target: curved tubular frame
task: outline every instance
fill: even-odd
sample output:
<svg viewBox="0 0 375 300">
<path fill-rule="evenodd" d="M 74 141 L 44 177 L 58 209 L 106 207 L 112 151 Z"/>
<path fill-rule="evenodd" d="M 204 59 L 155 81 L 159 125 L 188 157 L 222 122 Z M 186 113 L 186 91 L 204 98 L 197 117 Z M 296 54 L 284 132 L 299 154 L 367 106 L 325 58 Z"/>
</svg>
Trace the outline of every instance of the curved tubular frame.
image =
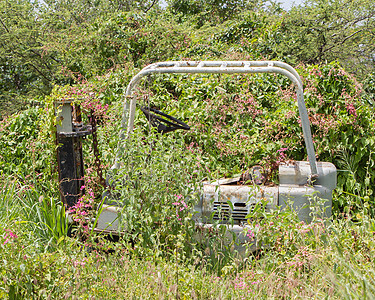
<svg viewBox="0 0 375 300">
<path fill-rule="evenodd" d="M 147 66 L 143 69 L 135 76 L 131 80 L 127 87 L 126 94 L 126 100 L 123 106 L 123 111 L 120 136 L 120 142 L 132 133 L 134 123 L 136 104 L 136 99 L 133 95 L 133 91 L 143 77 L 152 74 L 174 73 L 197 74 L 237 74 L 260 73 L 275 73 L 284 75 L 290 79 L 296 86 L 297 99 L 299 112 L 303 131 L 304 138 L 311 170 L 311 178 L 316 178 L 318 175 L 315 153 L 307 111 L 304 100 L 303 93 L 303 85 L 300 77 L 295 69 L 289 65 L 285 63 L 277 61 L 168 61 L 155 63 Z M 112 169 L 119 167 L 119 160 L 124 150 L 120 145 Z"/>
</svg>

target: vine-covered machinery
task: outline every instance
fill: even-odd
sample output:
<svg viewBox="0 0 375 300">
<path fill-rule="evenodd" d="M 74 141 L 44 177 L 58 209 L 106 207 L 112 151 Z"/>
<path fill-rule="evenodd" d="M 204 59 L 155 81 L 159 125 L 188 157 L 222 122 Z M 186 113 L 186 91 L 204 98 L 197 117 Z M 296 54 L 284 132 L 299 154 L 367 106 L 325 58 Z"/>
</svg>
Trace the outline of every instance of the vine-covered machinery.
<svg viewBox="0 0 375 300">
<path fill-rule="evenodd" d="M 243 180 L 239 177 L 222 179 L 214 182 L 205 182 L 201 191 L 200 202 L 195 206 L 196 213 L 194 218 L 198 226 L 209 228 L 213 226 L 213 221 L 228 227 L 229 231 L 235 232 L 240 243 L 249 241 L 248 237 L 243 233 L 247 223 L 247 215 L 259 201 L 265 201 L 268 209 L 277 206 L 285 207 L 290 200 L 298 214 L 299 219 L 306 222 L 311 222 L 311 205 L 318 201 L 324 201 L 324 216 L 331 217 L 332 197 L 332 192 L 335 188 L 337 175 L 335 166 L 327 162 L 316 162 L 315 153 L 308 116 L 303 96 L 303 85 L 298 73 L 289 65 L 281 62 L 273 61 L 173 61 L 152 64 L 146 67 L 133 77 L 128 86 L 126 91 L 120 139 L 124 139 L 132 133 L 134 123 L 137 100 L 133 92 L 137 85 L 143 77 L 153 74 L 238 74 L 261 73 L 274 73 L 283 75 L 289 78 L 296 88 L 297 99 L 300 118 L 308 157 L 308 161 L 296 161 L 279 164 L 279 186 L 266 186 L 261 178 L 262 172 L 257 166 L 250 170 L 249 180 Z M 159 111 L 143 109 L 153 126 L 157 127 L 158 131 L 165 133 L 177 129 L 189 129 L 188 125 Z M 103 209 L 98 219 L 96 230 L 114 233 L 118 233 L 118 217 L 122 208 L 107 204 L 103 204 Z M 63 142 L 60 148 L 60 159 L 65 156 L 64 149 L 69 147 L 71 153 L 77 153 L 74 146 L 77 136 L 84 135 L 84 131 L 74 130 L 75 126 L 66 129 L 64 123 L 57 130 L 60 136 L 66 139 L 72 138 L 72 142 Z M 112 170 L 120 167 L 119 161 L 125 150 L 120 145 Z M 72 134 L 63 133 L 65 129 L 78 133 Z M 65 115 L 63 121 L 70 122 L 69 115 L 65 121 Z M 59 170 L 63 170 L 61 161 Z M 82 174 L 77 171 L 77 178 Z M 65 178 L 61 174 L 60 181 Z M 68 197 L 67 204 L 71 203 Z M 78 163 L 74 160 L 71 164 Z M 238 184 L 241 180 L 244 184 Z M 62 187 L 66 183 L 61 182 Z M 230 224 L 226 221 L 230 219 Z"/>
</svg>

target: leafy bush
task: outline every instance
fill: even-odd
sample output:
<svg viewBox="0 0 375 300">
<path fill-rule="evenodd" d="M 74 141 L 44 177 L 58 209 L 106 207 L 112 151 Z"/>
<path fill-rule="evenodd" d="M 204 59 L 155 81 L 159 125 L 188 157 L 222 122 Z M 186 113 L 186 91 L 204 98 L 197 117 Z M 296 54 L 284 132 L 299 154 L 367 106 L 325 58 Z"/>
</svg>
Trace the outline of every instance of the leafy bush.
<svg viewBox="0 0 375 300">
<path fill-rule="evenodd" d="M 110 184 L 114 186 L 105 202 L 115 204 L 123 208 L 120 220 L 120 231 L 125 231 L 124 240 L 132 240 L 136 244 L 134 248 L 137 252 L 144 251 L 149 254 L 158 255 L 166 251 L 174 251 L 177 246 L 178 235 L 182 235 L 184 241 L 180 247 L 190 248 L 192 236 L 195 230 L 195 225 L 192 220 L 193 208 L 197 200 L 198 182 L 201 177 L 201 169 L 199 163 L 193 155 L 185 151 L 183 140 L 172 135 L 162 136 L 151 131 L 146 137 L 142 129 L 137 129 L 130 138 L 125 140 L 122 146 L 124 150 L 120 160 L 121 168 L 113 171 Z M 154 251 L 160 251 L 159 254 Z"/>
</svg>

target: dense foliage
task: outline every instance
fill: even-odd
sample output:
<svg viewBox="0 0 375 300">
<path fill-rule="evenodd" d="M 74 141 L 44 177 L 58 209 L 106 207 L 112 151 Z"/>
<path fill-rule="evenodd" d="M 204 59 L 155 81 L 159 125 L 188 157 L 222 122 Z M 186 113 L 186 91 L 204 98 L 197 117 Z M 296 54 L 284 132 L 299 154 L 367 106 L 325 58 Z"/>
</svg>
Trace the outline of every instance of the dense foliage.
<svg viewBox="0 0 375 300">
<path fill-rule="evenodd" d="M 261 1 L 199 1 L 194 0 L 170 1 L 166 8 L 161 8 L 156 1 L 104 1 L 88 2 L 77 0 L 72 2 L 54 1 L 35 2 L 2 0 L 0 4 L 0 62 L 1 114 L 8 114 L 23 105 L 28 97 L 49 94 L 53 85 L 71 84 L 100 75 L 130 62 L 137 68 L 156 61 L 176 59 L 231 58 L 241 57 L 251 59 L 279 59 L 295 65 L 302 62 L 315 64 L 337 60 L 349 71 L 363 78 L 374 69 L 374 13 L 371 1 L 311 1 L 286 13 L 275 4 L 266 5 Z"/>
<path fill-rule="evenodd" d="M 375 296 L 374 267 L 374 218 L 375 196 L 372 186 L 375 179 L 374 163 L 375 127 L 373 112 L 374 96 L 374 9 L 370 1 L 308 1 L 286 13 L 277 3 L 268 4 L 262 1 L 170 0 L 165 8 L 156 1 L 47 1 L 43 2 L 0 0 L 0 196 L 0 297 L 17 298 L 146 298 L 170 298 L 215 299 L 219 298 L 294 297 L 371 298 Z M 262 165 L 267 172 L 268 184 L 277 183 L 277 167 L 282 160 L 307 160 L 294 89 L 287 78 L 277 75 L 154 75 L 142 81 L 136 93 L 138 105 L 157 108 L 189 124 L 192 130 L 161 135 L 153 131 L 144 115 L 137 109 L 134 134 L 123 142 L 118 139 L 125 86 L 144 65 L 157 61 L 182 59 L 211 60 L 281 60 L 293 64 L 301 76 L 318 160 L 333 162 L 338 169 L 338 186 L 333 195 L 333 219 L 325 223 L 314 212 L 312 224 L 301 223 L 292 209 L 269 212 L 258 206 L 248 217 L 252 226 L 251 236 L 258 238 L 259 251 L 239 260 L 234 246 L 221 231 L 202 232 L 199 238 L 193 217 L 201 180 L 239 174 L 255 165 Z M 92 136 L 82 142 L 85 161 L 85 194 L 70 212 L 77 226 L 69 227 L 66 208 L 59 198 L 56 159 L 55 127 L 56 123 L 54 100 L 73 99 L 81 106 L 85 124 L 92 112 L 99 121 L 98 138 L 101 163 L 112 188 L 103 190 L 94 161 Z M 101 208 L 103 192 L 114 202 L 123 205 L 120 224 L 125 233 L 117 243 L 95 233 L 87 220 L 95 220 Z M 120 159 L 121 168 L 110 172 L 120 142 L 124 152 Z"/>
</svg>

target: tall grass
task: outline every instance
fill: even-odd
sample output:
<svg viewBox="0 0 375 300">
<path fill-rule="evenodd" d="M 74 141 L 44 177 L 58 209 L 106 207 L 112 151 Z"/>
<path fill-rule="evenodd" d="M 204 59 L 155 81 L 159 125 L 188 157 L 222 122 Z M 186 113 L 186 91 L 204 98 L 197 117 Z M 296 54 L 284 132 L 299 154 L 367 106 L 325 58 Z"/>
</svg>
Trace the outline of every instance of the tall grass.
<svg viewBox="0 0 375 300">
<path fill-rule="evenodd" d="M 53 247 L 60 242 L 66 237 L 68 230 L 68 221 L 65 212 L 65 208 L 63 204 L 49 193 L 43 192 L 38 183 L 36 185 L 30 184 L 26 184 L 24 180 L 22 181 L 11 176 L 2 178 L 0 198 L 0 225 L 3 229 L 10 228 L 16 228 L 29 236 L 30 239 L 37 245 L 46 249 Z"/>
<path fill-rule="evenodd" d="M 16 193 L 16 187 L 14 182 L 8 182 L 10 181 L 6 182 L 1 182 L 0 199 L 0 226 L 3 227 L 7 224 L 16 219 L 19 217 L 19 206 L 15 204 L 14 200 Z"/>
<path fill-rule="evenodd" d="M 66 237 L 62 242 L 61 237 L 65 236 L 67 227 L 63 207 L 51 198 L 48 193 L 9 177 L 2 179 L 0 199 L 0 273 L 3 279 L 0 283 L 0 297 L 5 298 L 93 298 L 139 299 L 143 298 L 158 299 L 233 299 L 284 298 L 373 299 L 375 294 L 375 240 L 375 221 L 370 215 L 366 207 L 362 210 L 360 218 L 335 218 L 329 223 L 322 223 L 318 218 L 310 225 L 303 224 L 285 215 L 286 221 L 277 221 L 281 218 L 271 216 L 261 225 L 265 228 L 261 234 L 273 234 L 274 244 L 241 260 L 233 258 L 221 267 L 220 277 L 218 276 L 216 260 L 210 260 L 210 255 L 218 257 L 228 254 L 219 252 L 207 254 L 197 251 L 188 254 L 181 248 L 167 259 L 159 255 L 143 257 L 135 255 L 128 246 L 127 241 L 121 240 L 115 244 L 97 237 L 98 241 L 112 249 L 111 253 L 94 248 L 90 253 L 86 252 L 80 241 Z M 5 244 L 5 237 L 10 230 L 14 235 Z"/>
</svg>

